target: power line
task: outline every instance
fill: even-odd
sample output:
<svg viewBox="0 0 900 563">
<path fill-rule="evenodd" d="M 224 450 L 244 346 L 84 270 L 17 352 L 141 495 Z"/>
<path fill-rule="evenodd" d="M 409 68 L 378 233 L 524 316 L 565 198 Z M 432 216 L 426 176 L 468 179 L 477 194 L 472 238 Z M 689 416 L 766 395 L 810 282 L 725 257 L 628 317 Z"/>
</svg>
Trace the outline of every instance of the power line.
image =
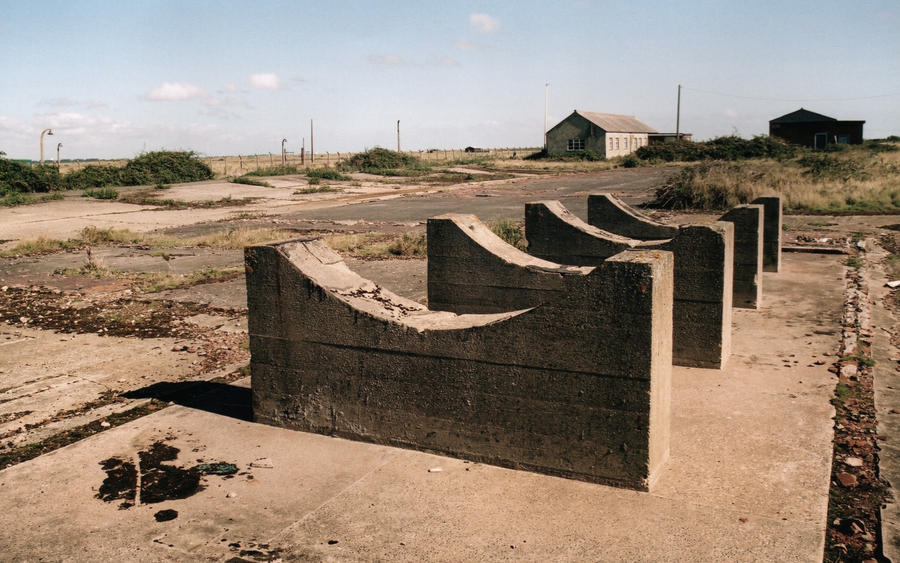
<svg viewBox="0 0 900 563">
<path fill-rule="evenodd" d="M 900 96 L 900 92 L 896 92 L 871 96 L 844 98 L 801 98 L 791 99 L 749 96 L 725 93 L 683 86 L 682 89 L 708 94 L 727 97 L 752 100 L 786 102 L 826 102 L 849 101 L 865 100 Z"/>
</svg>

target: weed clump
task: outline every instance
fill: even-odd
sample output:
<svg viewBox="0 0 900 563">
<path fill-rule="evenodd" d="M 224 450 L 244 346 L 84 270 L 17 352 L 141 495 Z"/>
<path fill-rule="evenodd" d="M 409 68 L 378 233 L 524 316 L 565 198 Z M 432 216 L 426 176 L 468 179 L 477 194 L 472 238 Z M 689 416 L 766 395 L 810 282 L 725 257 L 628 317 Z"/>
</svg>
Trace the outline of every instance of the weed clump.
<svg viewBox="0 0 900 563">
<path fill-rule="evenodd" d="M 311 169 L 306 172 L 306 176 L 311 179 L 323 179 L 335 181 L 348 181 L 352 179 L 350 176 L 345 175 L 334 169 L 328 168 L 324 168 L 322 169 Z"/>
<path fill-rule="evenodd" d="M 428 170 L 428 166 L 415 156 L 377 147 L 364 152 L 356 154 L 346 161 L 340 164 L 341 169 L 363 172 L 373 174 L 397 176 L 413 176 L 426 174 Z"/>
<path fill-rule="evenodd" d="M 86 197 L 104 200 L 116 200 L 119 196 L 119 192 L 115 188 L 103 187 L 105 188 L 87 189 L 83 192 L 82 197 Z"/>
<path fill-rule="evenodd" d="M 509 244 L 523 251 L 527 249 L 527 242 L 525 238 L 524 227 L 524 222 L 516 222 L 505 219 L 500 219 L 490 222 L 489 227 L 492 232 Z"/>
<path fill-rule="evenodd" d="M 230 180 L 231 183 L 250 185 L 265 187 L 272 187 L 272 185 L 267 182 L 263 180 L 259 180 L 245 175 L 243 176 L 235 177 Z"/>
</svg>

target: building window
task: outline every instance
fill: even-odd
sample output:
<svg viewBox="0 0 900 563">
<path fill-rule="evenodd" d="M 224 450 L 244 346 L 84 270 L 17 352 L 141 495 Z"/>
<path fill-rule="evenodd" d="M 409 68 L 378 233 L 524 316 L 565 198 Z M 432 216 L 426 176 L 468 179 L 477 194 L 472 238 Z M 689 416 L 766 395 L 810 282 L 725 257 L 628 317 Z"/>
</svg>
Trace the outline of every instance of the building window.
<svg viewBox="0 0 900 563">
<path fill-rule="evenodd" d="M 567 150 L 570 151 L 577 151 L 584 150 L 584 139 L 577 138 L 577 139 L 568 139 Z"/>
<path fill-rule="evenodd" d="M 620 147 L 620 142 L 619 137 L 616 137 L 615 142 L 615 147 L 617 151 Z"/>
<path fill-rule="evenodd" d="M 611 136 L 609 139 L 609 149 L 610 151 L 613 150 L 613 139 Z"/>
</svg>

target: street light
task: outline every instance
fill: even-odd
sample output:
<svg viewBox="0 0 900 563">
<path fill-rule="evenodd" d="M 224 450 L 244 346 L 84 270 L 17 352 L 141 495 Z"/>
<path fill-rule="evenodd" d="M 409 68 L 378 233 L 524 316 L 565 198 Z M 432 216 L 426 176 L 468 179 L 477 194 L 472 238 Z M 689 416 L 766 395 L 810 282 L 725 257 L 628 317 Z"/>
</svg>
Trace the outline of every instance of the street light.
<svg viewBox="0 0 900 563">
<path fill-rule="evenodd" d="M 287 141 L 287 139 L 283 137 L 282 142 L 281 148 L 282 158 L 282 166 L 284 167 L 286 164 L 286 159 L 285 144 Z"/>
<path fill-rule="evenodd" d="M 60 150 L 62 146 L 62 142 L 59 142 L 57 146 L 57 167 L 58 171 L 60 167 Z"/>
<path fill-rule="evenodd" d="M 44 134 L 53 135 L 52 129 L 48 128 L 41 132 L 40 141 L 40 163 L 42 167 L 44 163 Z"/>
</svg>

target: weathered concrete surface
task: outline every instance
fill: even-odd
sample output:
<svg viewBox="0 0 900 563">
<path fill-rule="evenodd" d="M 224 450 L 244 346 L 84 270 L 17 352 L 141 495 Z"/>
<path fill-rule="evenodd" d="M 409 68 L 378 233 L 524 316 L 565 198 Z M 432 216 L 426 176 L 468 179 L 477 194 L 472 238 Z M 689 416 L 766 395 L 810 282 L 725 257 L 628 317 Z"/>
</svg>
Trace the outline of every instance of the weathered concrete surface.
<svg viewBox="0 0 900 563">
<path fill-rule="evenodd" d="M 670 251 L 674 254 L 673 357 L 674 365 L 721 369 L 728 360 L 731 345 L 732 299 L 733 226 L 725 221 L 707 226 L 683 226 L 675 229 L 675 235 L 670 240 L 641 241 L 612 234 L 582 221 L 557 201 L 525 203 L 525 226 L 529 253 L 543 259 L 563 264 L 596 265 L 618 252 L 630 249 L 654 249 Z M 616 203 L 614 198 L 607 200 Z"/>
<path fill-rule="evenodd" d="M 769 298 L 761 311 L 736 311 L 735 357 L 722 374 L 700 369 L 674 368 L 671 456 L 652 495 L 421 453 L 276 428 L 177 405 L 23 464 L 0 471 L 0 548 L 9 560 L 89 560 L 93 561 L 226 560 L 248 549 L 287 559 L 437 561 L 479 560 L 724 561 L 822 561 L 830 461 L 832 410 L 828 403 L 836 381 L 823 366 L 807 366 L 836 347 L 843 286 L 839 258 L 792 254 L 784 256 L 784 272 L 768 278 Z M 193 465 L 197 459 L 234 462 L 244 474 L 229 480 L 208 477 L 206 489 L 188 498 L 121 510 L 94 497 L 105 476 L 98 462 L 113 456 L 129 456 L 160 438 L 182 451 L 174 465 Z M 176 520 L 156 523 L 152 515 L 162 509 L 178 510 Z M 273 468 L 249 468 L 258 458 L 270 458 Z"/>
<path fill-rule="evenodd" d="M 719 220 L 734 223 L 733 307 L 756 309 L 760 307 L 763 299 L 763 257 L 764 207 L 760 205 L 739 205 L 725 213 Z"/>
<path fill-rule="evenodd" d="M 764 271 L 776 272 L 780 271 L 781 259 L 782 217 L 782 196 L 766 196 L 757 198 L 751 203 L 763 205 L 764 209 L 763 265 Z"/>
<path fill-rule="evenodd" d="M 588 218 L 587 222 L 591 225 L 618 235 L 639 240 L 649 240 L 668 239 L 674 237 L 677 233 L 677 227 L 660 223 L 638 212 L 611 194 L 603 193 L 588 195 Z"/>
<path fill-rule="evenodd" d="M 592 272 L 592 267 L 564 266 L 533 257 L 506 243 L 473 215 L 448 214 L 428 219 L 427 229 L 428 307 L 433 310 L 480 314 L 504 312 L 529 308 L 566 298 L 565 293 L 571 289 L 568 277 L 584 277 Z M 600 304 L 584 303 L 587 310 Z"/>
<path fill-rule="evenodd" d="M 666 252 L 629 252 L 614 257 L 589 272 L 563 277 L 567 287 L 560 298 L 532 309 L 487 315 L 463 315 L 430 311 L 355 275 L 322 241 L 312 240 L 248 247 L 246 259 L 255 420 L 281 426 L 445 453 L 475 460 L 635 488 L 650 489 L 667 456 L 671 354 L 672 257 Z"/>
</svg>

